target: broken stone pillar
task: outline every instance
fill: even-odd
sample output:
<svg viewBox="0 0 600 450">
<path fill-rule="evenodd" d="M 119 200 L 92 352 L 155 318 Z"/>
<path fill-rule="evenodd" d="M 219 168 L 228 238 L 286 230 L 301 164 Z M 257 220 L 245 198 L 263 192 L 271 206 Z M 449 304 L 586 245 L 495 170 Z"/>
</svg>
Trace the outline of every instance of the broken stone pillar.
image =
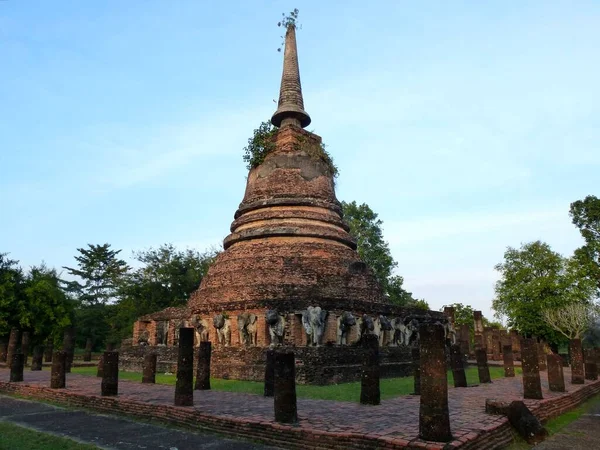
<svg viewBox="0 0 600 450">
<path fill-rule="evenodd" d="M 196 390 L 211 390 L 210 381 L 210 372 L 212 348 L 211 342 L 208 341 L 200 342 L 198 354 L 198 358 L 196 378 L 195 387 Z"/>
<path fill-rule="evenodd" d="M 28 362 L 28 358 L 30 343 L 30 332 L 26 331 L 25 330 L 22 334 L 21 345 L 21 352 L 23 353 L 24 361 L 24 366 L 26 366 Z"/>
<path fill-rule="evenodd" d="M 584 361 L 585 368 L 585 380 L 596 381 L 598 378 L 598 371 L 596 362 L 595 353 L 593 349 L 585 349 L 585 363 Z"/>
<path fill-rule="evenodd" d="M 453 375 L 454 383 L 454 387 L 467 387 L 467 383 L 466 376 L 464 368 L 463 360 L 463 356 L 460 345 L 455 344 L 451 346 L 450 350 L 451 354 L 451 366 Z"/>
<path fill-rule="evenodd" d="M 469 355 L 472 353 L 470 335 L 470 329 L 468 324 L 462 324 L 459 328 L 459 343 L 461 347 L 462 354 L 463 354 L 465 359 L 468 359 Z"/>
<path fill-rule="evenodd" d="M 98 362 L 97 369 L 97 377 L 103 377 L 104 371 L 104 352 L 100 357 Z"/>
<path fill-rule="evenodd" d="M 53 342 L 52 338 L 47 338 L 46 343 L 44 355 L 44 361 L 48 363 L 52 362 L 53 350 Z"/>
<path fill-rule="evenodd" d="M 83 361 L 88 362 L 92 361 L 91 360 L 92 352 L 92 339 L 90 338 L 88 338 L 86 342 L 85 353 L 84 351 Z"/>
<path fill-rule="evenodd" d="M 175 390 L 174 406 L 193 406 L 193 379 L 194 341 L 194 328 L 179 328 L 179 344 L 177 371 L 177 378 Z"/>
<path fill-rule="evenodd" d="M 481 311 L 474 311 L 474 338 L 475 350 L 485 347 L 483 336 L 484 329 L 483 324 L 483 317 Z"/>
<path fill-rule="evenodd" d="M 484 345 L 486 349 L 486 353 L 493 359 L 493 328 L 491 327 L 484 327 Z"/>
<path fill-rule="evenodd" d="M 118 395 L 118 379 L 119 353 L 112 351 L 104 351 L 101 390 L 101 396 L 114 396 Z M 69 356 L 67 352 L 65 366 L 65 371 L 66 373 L 67 360 Z"/>
<path fill-rule="evenodd" d="M 510 330 L 510 338 L 512 347 L 513 355 L 514 355 L 518 354 L 520 357 L 520 338 L 517 330 Z"/>
<path fill-rule="evenodd" d="M 368 334 L 362 337 L 362 345 L 364 353 L 361 375 L 361 387 L 360 404 L 380 405 L 380 377 L 379 354 L 379 341 L 376 335 Z"/>
<path fill-rule="evenodd" d="M 541 371 L 545 371 L 547 370 L 546 361 L 546 354 L 545 347 L 544 343 L 541 342 L 537 344 L 538 348 L 539 370 Z"/>
<path fill-rule="evenodd" d="M 155 353 L 149 353 L 145 355 L 143 362 L 143 370 L 142 383 L 147 384 L 154 384 L 156 376 L 157 356 Z"/>
<path fill-rule="evenodd" d="M 19 350 L 12 355 L 12 362 L 10 370 L 10 382 L 23 382 L 24 359 L 24 355 Z"/>
<path fill-rule="evenodd" d="M 419 416 L 419 437 L 424 440 L 440 442 L 449 442 L 452 438 L 450 427 L 448 401 L 448 387 L 446 366 L 444 332 L 443 326 L 439 324 L 425 324 L 419 326 L 420 344 L 421 376 L 421 392 Z"/>
<path fill-rule="evenodd" d="M 547 435 L 547 430 L 543 427 L 539 421 L 531 412 L 522 401 L 513 401 L 509 407 L 507 415 L 509 422 L 526 441 L 530 444 L 536 444 L 544 440 Z"/>
<path fill-rule="evenodd" d="M 297 423 L 297 408 L 295 378 L 295 357 L 293 352 L 281 352 L 277 351 L 275 355 L 274 380 L 274 405 L 275 421 L 281 423 Z"/>
<path fill-rule="evenodd" d="M 561 392 L 565 392 L 565 384 L 564 379 L 562 359 L 559 355 L 553 354 L 548 354 L 547 358 L 548 382 L 550 391 Z"/>
<path fill-rule="evenodd" d="M 7 358 L 7 351 L 8 345 L 4 337 L 2 340 L 0 340 L 0 362 L 6 362 Z"/>
<path fill-rule="evenodd" d="M 491 331 L 492 347 L 491 351 L 492 355 L 492 360 L 497 361 L 501 360 L 501 339 L 500 330 L 498 329 L 492 329 Z"/>
<path fill-rule="evenodd" d="M 512 345 L 503 345 L 503 358 L 505 377 L 515 377 L 514 363 Z"/>
<path fill-rule="evenodd" d="M 413 370 L 414 386 L 414 390 L 413 395 L 420 395 L 420 387 L 421 389 L 420 376 L 421 373 L 420 368 L 420 349 L 417 347 L 412 347 L 411 351 Z"/>
<path fill-rule="evenodd" d="M 64 331 L 63 344 L 63 351 L 65 351 L 67 355 L 66 363 L 65 368 L 66 373 L 71 373 L 71 368 L 73 361 L 74 356 L 75 336 L 75 332 L 74 327 L 69 327 Z"/>
<path fill-rule="evenodd" d="M 538 346 L 535 339 L 527 338 L 521 339 L 521 351 L 522 363 L 523 379 L 524 399 L 543 399 L 540 380 L 539 367 Z"/>
<path fill-rule="evenodd" d="M 21 334 L 19 328 L 12 328 L 10 334 L 8 346 L 7 351 L 7 362 L 8 368 L 11 368 L 13 359 L 13 356 L 17 351 L 19 347 L 21 339 Z"/>
<path fill-rule="evenodd" d="M 42 369 L 43 355 L 43 347 L 38 345 L 34 347 L 31 366 L 31 370 L 34 371 L 41 371 Z"/>
<path fill-rule="evenodd" d="M 481 384 L 486 383 L 491 383 L 491 379 L 488 365 L 487 360 L 487 352 L 485 348 L 480 348 L 475 351 L 478 370 L 479 380 Z"/>
<path fill-rule="evenodd" d="M 51 382 L 50 387 L 54 389 L 60 389 L 65 388 L 66 384 L 66 375 L 65 371 L 67 354 L 63 351 L 56 351 L 53 355 L 52 361 L 51 372 Z"/>
<path fill-rule="evenodd" d="M 274 397 L 274 382 L 275 358 L 275 351 L 269 348 L 266 352 L 266 359 L 264 381 L 264 397 Z"/>
<path fill-rule="evenodd" d="M 570 339 L 570 349 L 571 371 L 571 384 L 584 384 L 584 374 L 583 355 L 581 341 L 580 339 Z"/>
</svg>

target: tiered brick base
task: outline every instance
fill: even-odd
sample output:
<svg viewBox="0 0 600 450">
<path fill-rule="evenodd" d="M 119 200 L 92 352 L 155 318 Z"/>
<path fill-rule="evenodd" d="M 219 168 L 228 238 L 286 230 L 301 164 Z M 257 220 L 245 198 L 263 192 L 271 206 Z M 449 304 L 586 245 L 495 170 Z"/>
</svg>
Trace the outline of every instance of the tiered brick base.
<svg viewBox="0 0 600 450">
<path fill-rule="evenodd" d="M 380 406 L 361 405 L 357 403 L 298 399 L 299 424 L 295 426 L 278 424 L 273 421 L 273 399 L 255 395 L 209 391 L 195 391 L 194 407 L 173 407 L 173 386 L 153 385 L 120 381 L 118 397 L 100 397 L 100 379 L 73 374 L 67 374 L 67 390 L 49 390 L 49 371 L 25 372 L 25 383 L 8 383 L 8 370 L 0 370 L 0 393 L 14 394 L 112 413 L 120 413 L 146 418 L 155 418 L 162 421 L 193 428 L 203 428 L 230 435 L 257 440 L 286 448 L 305 449 L 355 448 L 368 449 L 495 449 L 510 443 L 513 438 L 513 432 L 505 417 L 485 414 L 485 398 L 507 401 L 522 398 L 522 377 L 498 379 L 491 384 L 465 389 L 449 388 L 449 403 L 451 427 L 454 440 L 447 444 L 427 442 L 417 439 L 419 396 L 404 396 L 382 401 Z M 600 390 L 600 381 L 588 382 L 583 385 L 567 385 L 568 393 L 549 392 L 546 375 L 542 372 L 542 385 L 544 400 L 525 400 L 526 404 L 539 419 L 545 420 L 571 409 Z M 567 368 L 565 378 L 571 379 Z"/>
</svg>

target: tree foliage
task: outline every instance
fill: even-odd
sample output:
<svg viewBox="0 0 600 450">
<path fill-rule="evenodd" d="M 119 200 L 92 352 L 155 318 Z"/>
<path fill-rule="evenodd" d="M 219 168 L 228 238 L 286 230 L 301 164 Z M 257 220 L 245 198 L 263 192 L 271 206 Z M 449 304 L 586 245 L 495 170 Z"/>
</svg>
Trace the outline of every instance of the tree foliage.
<svg viewBox="0 0 600 450">
<path fill-rule="evenodd" d="M 590 195 L 583 200 L 574 201 L 570 206 L 570 214 L 573 224 L 578 227 L 585 242 L 584 246 L 581 247 L 575 251 L 574 258 L 589 277 L 595 280 L 597 288 L 596 296 L 600 296 L 600 199 L 594 196 Z"/>
<path fill-rule="evenodd" d="M 558 308 L 546 309 L 542 311 L 542 315 L 545 321 L 553 328 L 569 339 L 578 339 L 582 338 L 584 334 L 590 327 L 598 316 L 598 309 L 595 305 L 588 303 L 581 303 L 580 302 L 567 304 Z"/>
<path fill-rule="evenodd" d="M 507 316 L 509 326 L 516 329 L 523 335 L 543 337 L 550 343 L 559 343 L 563 338 L 543 319 L 542 310 L 557 308 L 575 302 L 591 302 L 594 288 L 578 269 L 578 265 L 571 260 L 565 258 L 551 249 L 549 245 L 540 241 L 524 244 L 518 249 L 508 247 L 504 255 L 504 262 L 495 266 L 501 277 L 494 288 L 496 296 L 492 303 L 497 316 Z"/>
</svg>

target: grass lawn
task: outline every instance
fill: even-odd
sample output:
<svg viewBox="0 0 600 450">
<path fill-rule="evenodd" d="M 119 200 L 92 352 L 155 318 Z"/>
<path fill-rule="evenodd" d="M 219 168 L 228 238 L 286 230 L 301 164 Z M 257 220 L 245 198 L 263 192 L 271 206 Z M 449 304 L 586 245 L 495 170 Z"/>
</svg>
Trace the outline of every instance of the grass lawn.
<svg viewBox="0 0 600 450">
<path fill-rule="evenodd" d="M 36 431 L 10 423 L 0 422 L 0 450 L 30 450 L 34 449 L 45 450 L 88 450 L 99 449 L 93 445 L 81 444 L 68 438 L 64 438 Z"/>
<path fill-rule="evenodd" d="M 359 402 L 360 398 L 360 381 L 340 384 L 324 386 L 296 385 L 297 397 L 302 398 Z M 215 379 L 211 379 L 211 389 L 218 391 L 239 392 L 263 395 L 263 382 Z M 403 395 L 407 395 L 413 392 L 413 377 L 403 377 L 401 378 L 381 379 L 380 386 L 382 399 L 387 399 Z M 174 385 L 177 377 L 173 374 L 162 374 L 156 373 L 156 384 Z M 131 380 L 141 382 L 142 374 L 137 372 L 120 372 L 118 377 L 123 380 Z M 466 371 L 468 385 L 478 384 L 477 367 L 470 367 Z M 72 373 L 92 376 L 96 376 L 97 369 L 93 367 L 72 368 Z M 500 367 L 490 367 L 490 372 L 492 379 L 504 377 L 504 369 Z M 450 370 L 448 376 L 448 383 L 453 386 L 453 379 Z M 517 374 L 521 374 L 521 368 L 515 368 Z"/>
</svg>

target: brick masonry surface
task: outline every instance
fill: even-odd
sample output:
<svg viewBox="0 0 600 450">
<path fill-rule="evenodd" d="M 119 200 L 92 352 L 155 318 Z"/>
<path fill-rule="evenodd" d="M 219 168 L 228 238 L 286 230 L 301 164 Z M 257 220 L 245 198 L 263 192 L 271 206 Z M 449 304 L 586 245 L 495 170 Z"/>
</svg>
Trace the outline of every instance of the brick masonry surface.
<svg viewBox="0 0 600 450">
<path fill-rule="evenodd" d="M 144 384 L 120 380 L 118 397 L 100 397 L 100 378 L 67 373 L 67 390 L 49 390 L 50 373 L 46 371 L 36 372 L 26 371 L 24 383 L 9 383 L 9 370 L 0 369 L 0 393 L 14 394 L 107 412 L 119 413 L 148 418 L 195 428 L 203 428 L 230 435 L 258 440 L 285 448 L 308 449 L 358 448 L 363 449 L 490 449 L 499 448 L 511 442 L 513 434 L 506 417 L 485 414 L 485 399 L 509 401 L 523 398 L 522 377 L 497 379 L 490 384 L 466 388 L 449 388 L 450 421 L 453 439 L 449 444 L 426 442 L 418 439 L 419 396 L 404 396 L 382 401 L 380 406 L 361 405 L 357 403 L 302 399 L 298 399 L 299 425 L 275 424 L 273 414 L 273 399 L 255 395 L 212 391 L 194 391 L 194 407 L 173 407 L 174 386 Z M 600 381 L 591 382 L 586 380 L 584 385 L 567 385 L 567 393 L 549 392 L 546 373 L 542 372 L 543 400 L 524 400 L 526 404 L 541 421 L 569 410 L 600 390 Z M 565 368 L 565 379 L 570 380 L 570 370 Z"/>
</svg>

